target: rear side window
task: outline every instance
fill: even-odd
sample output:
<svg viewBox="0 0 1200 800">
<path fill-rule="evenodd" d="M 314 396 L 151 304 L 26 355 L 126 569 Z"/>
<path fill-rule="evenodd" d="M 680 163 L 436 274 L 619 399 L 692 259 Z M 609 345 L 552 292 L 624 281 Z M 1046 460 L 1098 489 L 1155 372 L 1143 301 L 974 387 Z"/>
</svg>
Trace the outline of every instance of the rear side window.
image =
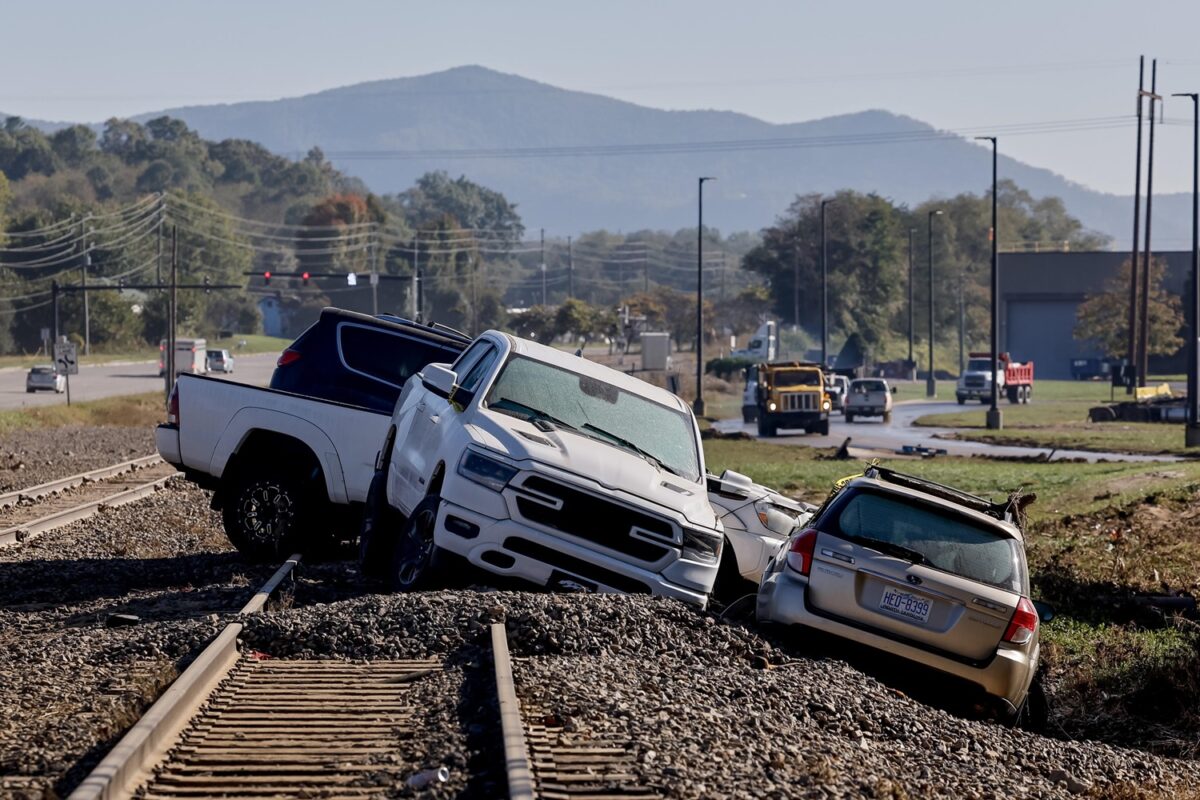
<svg viewBox="0 0 1200 800">
<path fill-rule="evenodd" d="M 386 331 L 343 322 L 338 329 L 338 339 L 339 351 L 343 362 L 349 370 L 400 389 L 409 377 L 421 370 L 427 363 L 452 360 L 456 353 L 421 340 Z"/>
<path fill-rule="evenodd" d="M 869 491 L 855 491 L 833 510 L 837 525 L 821 525 L 822 529 L 869 547 L 869 540 L 877 540 L 916 551 L 926 558 L 930 566 L 966 578 L 1022 594 L 1026 584 L 1024 556 L 1020 543 L 966 517 L 947 512 L 912 500 Z"/>
</svg>

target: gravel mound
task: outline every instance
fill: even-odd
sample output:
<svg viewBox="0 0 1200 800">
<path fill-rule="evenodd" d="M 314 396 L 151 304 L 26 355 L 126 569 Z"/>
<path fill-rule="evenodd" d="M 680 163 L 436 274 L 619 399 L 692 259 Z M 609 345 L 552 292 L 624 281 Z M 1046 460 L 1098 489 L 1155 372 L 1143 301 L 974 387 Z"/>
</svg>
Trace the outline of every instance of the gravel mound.
<svg viewBox="0 0 1200 800">
<path fill-rule="evenodd" d="M 0 445 L 0 492 L 22 489 L 61 478 L 155 453 L 154 431 L 146 427 L 115 427 L 67 426 L 56 428 L 13 431 L 5 434 Z"/>
<path fill-rule="evenodd" d="M 179 667 L 202 649 L 226 621 L 220 615 L 233 615 L 268 577 L 274 567 L 246 565 L 232 552 L 205 492 L 176 479 L 147 499 L 109 510 L 0 552 L 0 709 L 0 796 L 66 796 L 176 675 Z"/>
<path fill-rule="evenodd" d="M 957 717 L 919 703 L 837 660 L 808 658 L 788 642 L 773 643 L 745 628 L 727 625 L 674 601 L 645 597 L 469 591 L 367 597 L 305 607 L 246 620 L 245 640 L 250 646 L 276 656 L 364 658 L 441 656 L 452 662 L 486 658 L 487 624 L 506 621 L 523 700 L 580 724 L 581 729 L 625 737 L 639 747 L 643 781 L 661 786 L 670 797 L 1062 797 L 1083 793 L 1106 797 L 1130 787 L 1150 787 L 1166 795 L 1200 780 L 1200 763 L 1165 759 L 1096 743 L 1062 741 Z"/>
</svg>

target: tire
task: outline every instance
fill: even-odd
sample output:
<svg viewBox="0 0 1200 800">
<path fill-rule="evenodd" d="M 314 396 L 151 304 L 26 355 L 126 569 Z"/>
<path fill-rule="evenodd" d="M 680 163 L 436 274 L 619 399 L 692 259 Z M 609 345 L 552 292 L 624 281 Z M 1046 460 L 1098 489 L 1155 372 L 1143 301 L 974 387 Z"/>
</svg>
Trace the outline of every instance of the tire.
<svg viewBox="0 0 1200 800">
<path fill-rule="evenodd" d="M 1008 400 L 1011 404 L 1015 404 L 1019 402 L 1020 398 L 1019 387 L 1011 386 L 1006 388 L 1006 392 Z"/>
<path fill-rule="evenodd" d="M 815 431 L 820 435 L 829 436 L 830 424 L 828 419 L 824 420 L 815 427 Z"/>
<path fill-rule="evenodd" d="M 404 523 L 404 518 L 389 505 L 386 498 L 386 470 L 376 471 L 369 487 L 359 533 L 359 561 L 360 571 L 365 577 L 378 578 L 385 577 L 393 559 L 393 550 L 400 530 Z"/>
<path fill-rule="evenodd" d="M 775 437 L 777 432 L 777 427 L 768 420 L 765 419 L 760 415 L 757 421 L 758 435 L 761 437 Z"/>
<path fill-rule="evenodd" d="M 248 465 L 235 476 L 223 506 L 223 520 L 226 533 L 231 542 L 248 560 L 256 562 L 271 561 L 298 551 L 303 552 L 310 542 L 310 524 L 316 512 L 313 487 L 294 473 L 273 467 L 254 468 Z"/>
<path fill-rule="evenodd" d="M 888 411 L 883 414 L 882 420 L 884 424 L 890 424 L 892 417 L 892 412 Z"/>
<path fill-rule="evenodd" d="M 855 418 L 852 412 L 847 411 L 844 416 L 846 424 L 852 424 Z"/>
<path fill-rule="evenodd" d="M 27 387 L 26 392 L 31 394 L 35 392 L 35 390 L 31 388 L 28 388 Z"/>
<path fill-rule="evenodd" d="M 1022 399 L 1022 403 L 1027 404 L 1031 401 L 1032 391 L 1032 387 L 1027 385 L 1021 387 Z"/>
<path fill-rule="evenodd" d="M 961 406 L 965 405 L 966 399 L 965 397 L 961 396 L 956 396 L 957 404 Z"/>
<path fill-rule="evenodd" d="M 422 590 L 438 586 L 442 559 L 439 554 L 439 549 L 434 542 L 434 534 L 438 510 L 441 502 L 440 497 L 432 495 L 422 500 L 405 523 L 394 547 L 391 568 L 388 577 L 393 590 L 408 592 Z"/>
<path fill-rule="evenodd" d="M 1018 727 L 1031 732 L 1040 733 L 1045 731 L 1048 723 L 1049 709 L 1048 700 L 1043 686 L 1040 677 L 1035 677 L 1030 686 L 1028 693 L 1012 723 L 1014 727 Z"/>
</svg>

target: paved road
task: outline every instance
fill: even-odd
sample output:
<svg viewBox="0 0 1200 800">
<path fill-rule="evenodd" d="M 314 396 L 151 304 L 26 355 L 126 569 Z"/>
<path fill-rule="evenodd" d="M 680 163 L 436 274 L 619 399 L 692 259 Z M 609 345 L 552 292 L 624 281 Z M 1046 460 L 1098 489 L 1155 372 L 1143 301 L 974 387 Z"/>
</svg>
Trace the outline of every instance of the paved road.
<svg viewBox="0 0 1200 800">
<path fill-rule="evenodd" d="M 88 366 L 81 367 L 79 374 L 71 376 L 71 401 L 93 400 L 113 396 L 143 393 L 164 389 L 164 380 L 158 374 L 157 361 Z M 51 392 L 27 393 L 25 389 L 26 370 L 0 370 L 0 409 L 6 410 L 66 403 L 66 394 L 57 395 Z M 265 386 L 269 381 L 279 354 L 266 353 L 254 355 L 235 356 L 235 372 L 230 375 L 211 373 L 215 377 L 242 383 Z"/>
<path fill-rule="evenodd" d="M 950 436 L 956 432 L 951 428 L 915 427 L 912 422 L 923 415 L 961 410 L 956 402 L 951 401 L 906 401 L 896 405 L 891 423 L 885 424 L 879 419 L 867 419 L 848 424 L 840 414 L 832 416 L 829 436 L 806 435 L 801 432 L 781 431 L 776 441 L 792 445 L 822 447 L 838 446 L 849 436 L 853 448 L 893 452 L 905 445 L 921 446 L 942 449 L 953 455 L 1033 456 L 1052 453 L 1052 460 L 1073 459 L 1120 461 L 1179 461 L 1175 456 L 1137 455 L 1026 447 L 992 445 L 980 442 L 953 440 L 937 436 Z M 756 425 L 744 425 L 739 418 L 718 421 L 714 427 L 723 432 L 743 431 L 757 436 Z"/>
</svg>

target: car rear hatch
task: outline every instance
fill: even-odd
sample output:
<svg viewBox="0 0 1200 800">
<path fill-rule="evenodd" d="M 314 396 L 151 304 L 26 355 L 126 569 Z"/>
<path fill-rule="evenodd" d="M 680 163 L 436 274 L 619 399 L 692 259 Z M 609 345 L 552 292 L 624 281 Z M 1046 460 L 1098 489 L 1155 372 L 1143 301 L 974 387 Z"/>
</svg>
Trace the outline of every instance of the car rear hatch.
<svg viewBox="0 0 1200 800">
<path fill-rule="evenodd" d="M 820 523 L 806 601 L 814 613 L 962 661 L 983 663 L 993 656 L 1019 601 L 1025 568 L 1021 545 L 1001 528 L 952 510 L 893 493 L 850 488 Z"/>
</svg>

